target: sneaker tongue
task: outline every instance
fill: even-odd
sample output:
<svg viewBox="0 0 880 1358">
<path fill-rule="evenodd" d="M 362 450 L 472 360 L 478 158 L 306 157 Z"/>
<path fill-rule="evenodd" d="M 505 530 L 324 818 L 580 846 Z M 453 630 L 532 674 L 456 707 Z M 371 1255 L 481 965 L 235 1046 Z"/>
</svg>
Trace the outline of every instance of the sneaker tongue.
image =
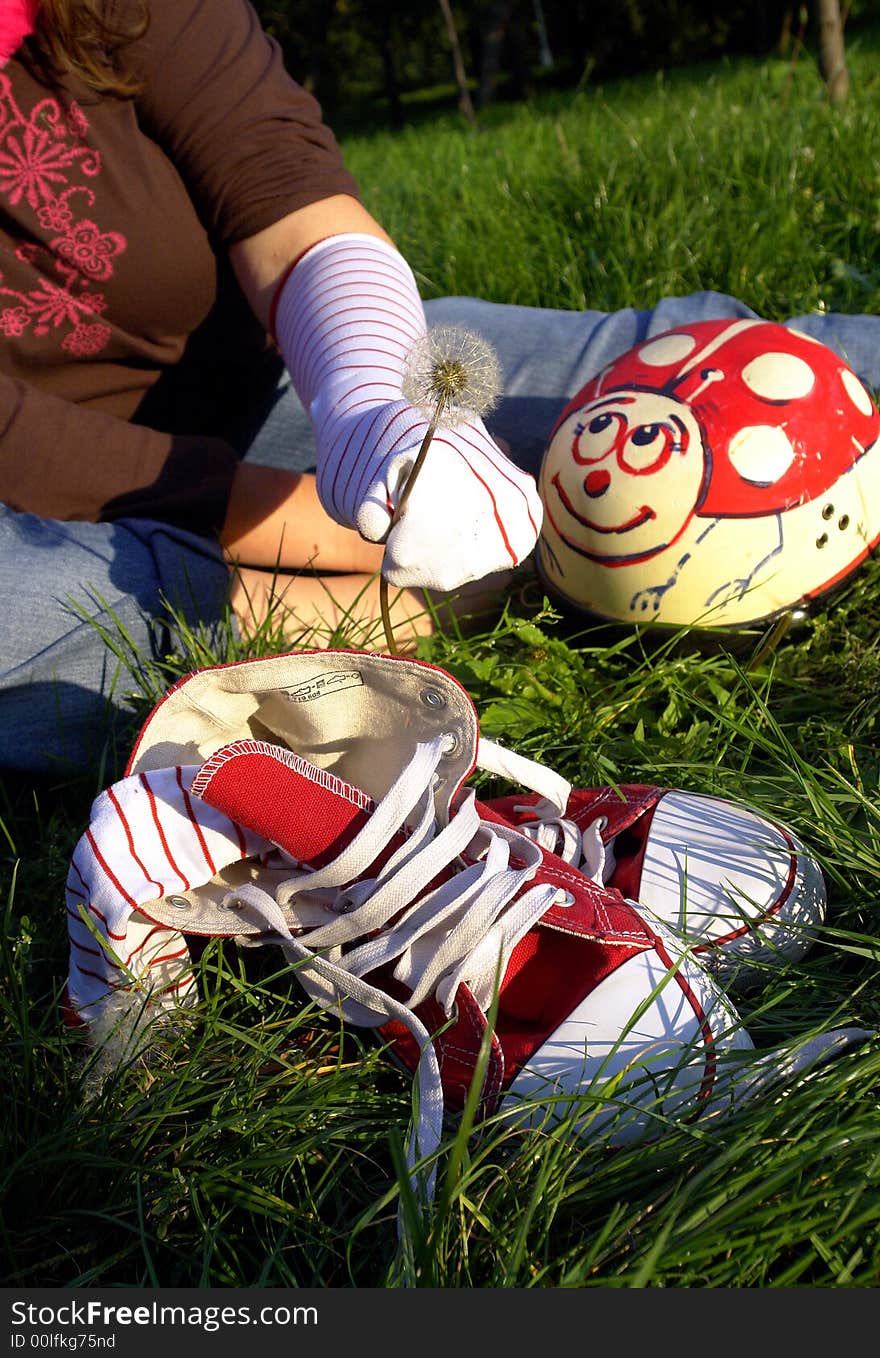
<svg viewBox="0 0 880 1358">
<path fill-rule="evenodd" d="M 369 819 L 375 805 L 371 798 L 352 785 L 294 753 L 260 740 L 246 739 L 223 746 L 197 771 L 190 792 L 228 815 L 233 821 L 262 835 L 305 866 L 318 867 L 338 855 Z"/>
</svg>

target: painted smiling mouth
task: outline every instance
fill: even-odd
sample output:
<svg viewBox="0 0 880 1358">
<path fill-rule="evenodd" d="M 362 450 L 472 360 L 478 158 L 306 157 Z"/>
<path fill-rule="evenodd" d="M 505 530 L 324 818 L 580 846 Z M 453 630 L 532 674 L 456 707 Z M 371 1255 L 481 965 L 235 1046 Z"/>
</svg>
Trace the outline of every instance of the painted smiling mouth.
<svg viewBox="0 0 880 1358">
<path fill-rule="evenodd" d="M 611 535 L 629 532 L 656 518 L 656 512 L 647 505 L 641 506 L 631 518 L 622 524 L 610 527 L 600 525 L 588 519 L 576 511 L 561 485 L 558 472 L 552 478 L 551 482 L 566 512 L 570 515 L 581 525 L 589 530 L 600 534 Z"/>
</svg>

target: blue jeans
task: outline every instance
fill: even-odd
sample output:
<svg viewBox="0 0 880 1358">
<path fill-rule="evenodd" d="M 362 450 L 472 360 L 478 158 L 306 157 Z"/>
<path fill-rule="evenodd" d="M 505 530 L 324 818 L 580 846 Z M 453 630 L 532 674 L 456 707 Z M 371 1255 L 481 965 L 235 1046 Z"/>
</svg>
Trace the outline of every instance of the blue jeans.
<svg viewBox="0 0 880 1358">
<path fill-rule="evenodd" d="M 43 773 L 96 767 L 107 754 L 107 739 L 126 712 L 126 694 L 136 688 L 136 676 L 105 640 L 101 630 L 117 637 L 120 624 L 135 652 L 159 659 L 175 647 L 162 599 L 171 600 L 185 621 L 211 629 L 224 619 L 229 577 L 219 549 L 206 539 L 151 521 L 128 519 L 109 524 L 47 521 L 0 506 L 0 596 L 4 601 L 5 623 L 0 654 L 0 767 Z M 727 295 L 704 292 L 662 300 L 655 308 L 612 313 L 553 311 L 450 297 L 427 302 L 428 325 L 456 325 L 479 332 L 495 347 L 502 367 L 504 396 L 487 422 L 493 433 L 506 439 L 518 464 L 537 474 L 549 430 L 565 402 L 611 359 L 648 336 L 697 319 L 755 316 L 746 305 Z M 247 409 L 231 420 L 227 435 L 246 459 L 302 471 L 314 467 L 314 443 L 309 419 L 285 378 L 256 399 L 251 386 Z M 788 323 L 837 350 L 871 390 L 880 387 L 880 316 L 794 316 Z M 111 747 L 109 775 L 116 776 Z"/>
</svg>

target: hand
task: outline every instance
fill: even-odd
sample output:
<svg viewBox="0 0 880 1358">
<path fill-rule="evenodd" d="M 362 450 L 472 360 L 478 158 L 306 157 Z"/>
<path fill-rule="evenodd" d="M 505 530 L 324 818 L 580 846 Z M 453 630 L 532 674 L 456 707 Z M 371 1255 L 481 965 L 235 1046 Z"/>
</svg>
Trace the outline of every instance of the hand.
<svg viewBox="0 0 880 1358">
<path fill-rule="evenodd" d="M 364 462 L 360 451 L 361 480 L 350 488 L 347 507 L 355 528 L 370 542 L 387 540 L 382 573 L 394 587 L 426 587 L 449 592 L 469 582 L 516 566 L 532 552 L 542 523 L 542 506 L 534 478 L 514 465 L 492 439 L 480 420 L 436 432 L 400 519 L 392 526 L 392 513 L 400 499 L 417 454 L 425 426 L 421 420 L 417 438 L 407 450 L 375 455 Z"/>
</svg>

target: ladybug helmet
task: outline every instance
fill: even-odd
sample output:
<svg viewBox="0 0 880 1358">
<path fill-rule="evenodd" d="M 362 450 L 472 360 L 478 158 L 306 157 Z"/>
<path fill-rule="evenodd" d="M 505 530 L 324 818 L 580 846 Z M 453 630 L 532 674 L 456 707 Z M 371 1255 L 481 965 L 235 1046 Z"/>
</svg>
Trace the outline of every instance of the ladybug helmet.
<svg viewBox="0 0 880 1358">
<path fill-rule="evenodd" d="M 832 349 L 800 332 L 770 321 L 705 320 L 654 335 L 614 360 L 575 395 L 555 424 L 538 476 L 545 517 L 537 552 L 538 570 L 547 585 L 569 603 L 615 621 L 739 628 L 802 608 L 848 577 L 880 540 L 880 412 L 856 373 Z"/>
</svg>

